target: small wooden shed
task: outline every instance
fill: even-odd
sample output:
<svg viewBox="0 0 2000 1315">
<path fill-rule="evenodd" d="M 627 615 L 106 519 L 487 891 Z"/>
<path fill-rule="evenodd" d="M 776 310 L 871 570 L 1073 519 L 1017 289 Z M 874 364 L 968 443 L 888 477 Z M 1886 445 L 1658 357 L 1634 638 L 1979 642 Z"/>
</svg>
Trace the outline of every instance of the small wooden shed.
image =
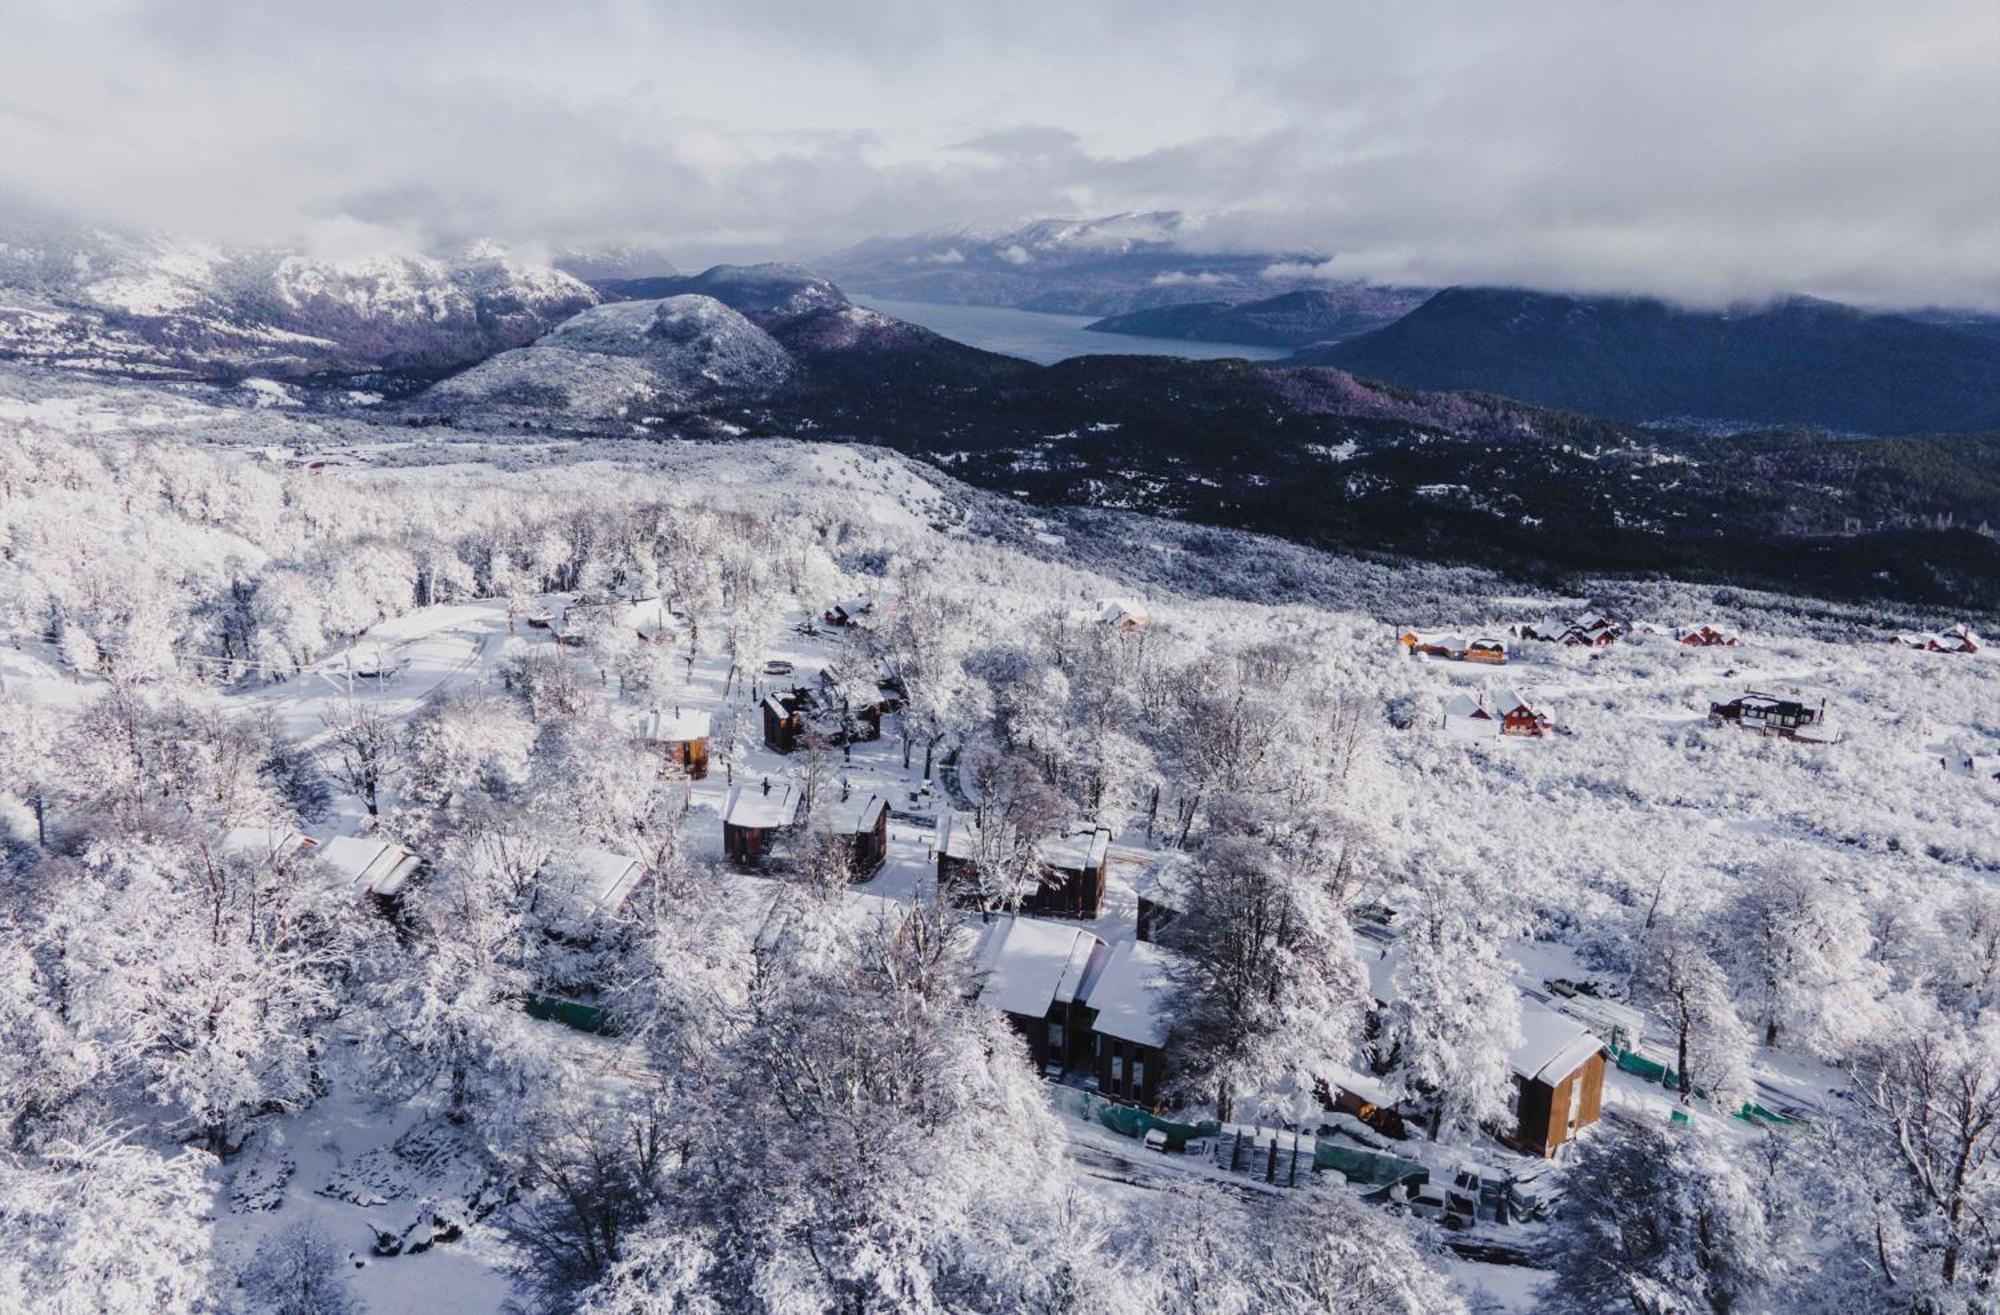
<svg viewBox="0 0 2000 1315">
<path fill-rule="evenodd" d="M 796 749 L 805 729 L 804 720 L 805 697 L 795 690 L 789 694 L 773 694 L 766 697 L 762 703 L 763 736 L 766 746 L 780 753 L 789 754 Z"/>
<path fill-rule="evenodd" d="M 1509 1055 L 1514 1081 L 1513 1102 L 1516 1120 L 1510 1139 L 1524 1152 L 1547 1157 L 1600 1116 L 1606 1062 L 1604 1043 L 1588 1026 L 1535 1002 L 1522 1000 L 1521 1041 Z"/>
<path fill-rule="evenodd" d="M 710 738 L 712 723 L 711 714 L 704 710 L 676 707 L 669 710 L 655 709 L 640 719 L 638 733 L 643 742 L 660 753 L 670 762 L 682 768 L 691 779 L 705 779 L 708 771 Z"/>
</svg>

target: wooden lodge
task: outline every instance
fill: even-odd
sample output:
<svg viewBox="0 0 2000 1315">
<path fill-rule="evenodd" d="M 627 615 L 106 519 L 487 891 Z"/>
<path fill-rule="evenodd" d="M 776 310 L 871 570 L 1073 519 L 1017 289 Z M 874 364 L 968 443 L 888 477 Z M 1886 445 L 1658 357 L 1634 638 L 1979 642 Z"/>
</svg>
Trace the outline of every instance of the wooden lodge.
<svg viewBox="0 0 2000 1315">
<path fill-rule="evenodd" d="M 933 843 L 933 854 L 935 859 L 937 888 L 940 894 L 961 890 L 976 883 L 980 843 L 980 834 L 975 815 L 948 809 L 937 820 Z"/>
<path fill-rule="evenodd" d="M 1500 734 L 1509 736 L 1540 737 L 1549 734 L 1551 720 L 1517 692 L 1505 692 L 1496 700 L 1496 708 L 1500 721 Z"/>
<path fill-rule="evenodd" d="M 1150 1107 L 1158 1105 L 1165 1076 L 1166 1000 L 1172 956 L 1156 945 L 1137 941 L 1119 945 L 1106 963 L 1087 997 L 1092 1034 L 1091 1055 L 1097 1089 L 1104 1095 Z"/>
<path fill-rule="evenodd" d="M 1502 1139 L 1525 1153 L 1546 1157 L 1600 1117 L 1605 1070 L 1606 1045 L 1592 1027 L 1531 999 L 1521 999 L 1521 1040 L 1508 1054 L 1512 1079 L 1511 1124 L 1501 1131 Z M 1393 946 L 1364 960 L 1371 994 L 1379 1011 L 1397 997 L 1396 974 L 1403 952 Z"/>
<path fill-rule="evenodd" d="M 1737 646 L 1738 639 L 1707 624 L 1680 626 L 1675 631 L 1675 641 L 1685 647 Z"/>
<path fill-rule="evenodd" d="M 832 603 L 823 611 L 822 621 L 829 626 L 840 628 L 851 626 L 872 611 L 872 602 L 860 599 L 850 599 Z"/>
<path fill-rule="evenodd" d="M 832 808 L 831 825 L 834 832 L 849 839 L 851 846 L 852 880 L 866 880 L 880 868 L 886 859 L 888 846 L 888 805 L 886 799 L 877 794 L 856 792 L 841 800 Z"/>
<path fill-rule="evenodd" d="M 1547 1157 L 1600 1117 L 1606 1062 L 1605 1044 L 1588 1026 L 1526 998 L 1522 1001 L 1522 1040 L 1511 1053 L 1514 1123 L 1507 1140 L 1525 1153 Z"/>
<path fill-rule="evenodd" d="M 1500 720 L 1481 701 L 1468 694 L 1461 693 L 1448 700 L 1444 707 L 1441 726 L 1445 731 L 1462 738 L 1483 738 L 1499 734 L 1501 728 Z"/>
<path fill-rule="evenodd" d="M 1021 911 L 1049 916 L 1095 919 L 1100 915 L 1106 884 L 1110 833 L 1106 828 L 1087 826 L 1074 829 L 1040 847 L 1040 858 L 1045 871 L 1040 884 L 1022 902 Z"/>
<path fill-rule="evenodd" d="M 759 785 L 739 784 L 730 788 L 723 812 L 723 833 L 725 854 L 739 867 L 752 868 L 761 866 L 772 857 L 779 843 L 797 824 L 801 798 L 797 787 L 788 782 L 774 783 L 766 777 Z"/>
<path fill-rule="evenodd" d="M 1404 627 L 1398 631 L 1398 643 L 1409 655 L 1479 663 L 1487 665 L 1505 665 L 1508 660 L 1508 649 L 1504 640 L 1485 636 L 1470 638 L 1458 635 L 1428 634 Z"/>
<path fill-rule="evenodd" d="M 1046 1075 L 1057 1076 L 1092 1059 L 1092 1035 L 1087 1001 L 1111 955 L 1104 942 L 1087 930 L 1021 917 L 1001 917 L 987 924 L 975 958 L 980 1000 L 1001 1011 L 1025 1041 L 1033 1064 Z"/>
<path fill-rule="evenodd" d="M 692 779 L 705 779 L 708 770 L 711 715 L 706 710 L 675 708 L 670 711 L 654 710 L 640 719 L 638 726 L 639 739 L 649 747 L 661 753 L 667 761 L 678 766 Z"/>
<path fill-rule="evenodd" d="M 1731 725 L 1763 734 L 1817 743 L 1828 743 L 1834 738 L 1825 731 L 1825 701 L 1816 707 L 1752 690 L 1726 703 L 1710 703 L 1709 720 L 1712 725 Z"/>
<path fill-rule="evenodd" d="M 762 702 L 763 738 L 766 746 L 781 754 L 790 754 L 797 749 L 806 729 L 805 716 L 807 701 L 802 691 L 795 690 L 787 694 L 774 693 L 766 697 Z"/>
</svg>

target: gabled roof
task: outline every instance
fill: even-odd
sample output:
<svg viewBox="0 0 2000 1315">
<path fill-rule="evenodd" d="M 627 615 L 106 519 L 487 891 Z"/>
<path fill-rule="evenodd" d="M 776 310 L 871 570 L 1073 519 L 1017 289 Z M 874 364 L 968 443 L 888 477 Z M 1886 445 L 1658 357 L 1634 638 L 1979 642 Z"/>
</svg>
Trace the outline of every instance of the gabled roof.
<svg viewBox="0 0 2000 1315">
<path fill-rule="evenodd" d="M 847 799 L 836 803 L 830 810 L 831 827 L 837 832 L 852 835 L 872 831 L 887 808 L 887 801 L 882 796 L 871 793 L 855 792 Z"/>
<path fill-rule="evenodd" d="M 235 826 L 224 832 L 217 846 L 218 852 L 227 855 L 266 859 L 282 858 L 315 848 L 315 841 L 288 827 L 264 825 Z"/>
<path fill-rule="evenodd" d="M 614 911 L 621 905 L 638 883 L 643 871 L 638 861 L 620 853 L 590 848 L 578 848 L 553 855 L 544 865 L 539 877 L 543 889 L 575 916 L 586 917 Z"/>
<path fill-rule="evenodd" d="M 954 859 L 970 859 L 976 857 L 979 843 L 979 832 L 974 815 L 953 810 L 945 812 L 938 818 L 934 840 L 934 849 L 937 854 Z"/>
<path fill-rule="evenodd" d="M 1149 622 L 1149 615 L 1143 604 L 1135 600 L 1124 598 L 1115 598 L 1101 601 L 1096 618 L 1102 624 L 1118 626 L 1143 627 Z"/>
<path fill-rule="evenodd" d="M 1119 945 L 1113 953 L 1084 1001 L 1097 1012 L 1093 1027 L 1097 1033 L 1155 1048 L 1164 1042 L 1166 1027 L 1164 1008 L 1166 991 L 1170 984 L 1169 971 L 1176 957 L 1153 943 L 1134 941 Z"/>
<path fill-rule="evenodd" d="M 1491 719 L 1492 715 L 1469 695 L 1461 693 L 1449 700 L 1445 707 L 1446 718 L 1456 718 Z"/>
<path fill-rule="evenodd" d="M 727 825 L 754 830 L 778 829 L 790 826 L 795 822 L 800 801 L 798 789 L 789 782 L 769 782 L 756 785 L 738 784 L 730 788 L 723 813 L 723 821 Z"/>
<path fill-rule="evenodd" d="M 398 843 L 371 837 L 338 836 L 316 847 L 315 855 L 334 876 L 338 885 L 355 893 L 390 896 L 399 892 L 422 863 L 415 853 Z"/>
<path fill-rule="evenodd" d="M 1111 832 L 1101 827 L 1080 827 L 1042 843 L 1037 851 L 1041 861 L 1051 867 L 1069 870 L 1094 870 L 1106 861 Z"/>
<path fill-rule="evenodd" d="M 1604 1048 L 1604 1044 L 1590 1028 L 1535 1001 L 1524 998 L 1521 1003 L 1521 1041 L 1510 1053 L 1510 1065 L 1517 1076 L 1555 1086 L 1574 1073 Z"/>
<path fill-rule="evenodd" d="M 1006 1012 L 1032 1018 L 1044 1018 L 1053 1004 L 1087 998 L 1111 955 L 1103 941 L 1084 928 L 1021 917 L 1002 917 L 989 924 L 981 941 L 976 959 L 981 1001 Z"/>
<path fill-rule="evenodd" d="M 670 710 L 655 709 L 641 717 L 638 722 L 638 732 L 641 738 L 650 743 L 677 743 L 707 738 L 711 734 L 712 716 L 707 710 L 688 708 L 677 708 Z"/>
<path fill-rule="evenodd" d="M 1532 714 L 1537 711 L 1534 705 L 1516 690 L 1500 691 L 1495 703 L 1496 709 L 1503 715 L 1509 714 L 1522 710 Z"/>
</svg>

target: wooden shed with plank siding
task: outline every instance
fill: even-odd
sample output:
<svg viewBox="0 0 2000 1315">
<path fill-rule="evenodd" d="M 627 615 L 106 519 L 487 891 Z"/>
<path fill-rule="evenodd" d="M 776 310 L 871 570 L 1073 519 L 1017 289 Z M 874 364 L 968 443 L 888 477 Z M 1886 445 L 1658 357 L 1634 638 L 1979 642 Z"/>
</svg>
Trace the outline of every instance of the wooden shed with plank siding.
<svg viewBox="0 0 2000 1315">
<path fill-rule="evenodd" d="M 1531 1000 L 1522 1000 L 1522 1040 L 1509 1055 L 1514 1085 L 1513 1101 L 1516 1117 L 1510 1140 L 1523 1152 L 1547 1157 L 1600 1116 L 1606 1064 L 1604 1043 L 1588 1026 Z"/>
</svg>

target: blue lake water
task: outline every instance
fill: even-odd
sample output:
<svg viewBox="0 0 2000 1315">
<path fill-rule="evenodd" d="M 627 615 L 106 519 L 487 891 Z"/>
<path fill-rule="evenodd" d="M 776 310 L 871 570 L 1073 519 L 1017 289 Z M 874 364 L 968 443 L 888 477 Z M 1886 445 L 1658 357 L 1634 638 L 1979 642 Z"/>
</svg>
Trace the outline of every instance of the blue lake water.
<svg viewBox="0 0 2000 1315">
<path fill-rule="evenodd" d="M 1084 328 L 1096 318 L 1006 308 L 905 301 L 849 294 L 854 302 L 968 345 L 1045 364 L 1083 355 L 1157 355 L 1204 359 L 1235 357 L 1271 361 L 1290 355 L 1290 349 L 1086 332 Z"/>
</svg>

